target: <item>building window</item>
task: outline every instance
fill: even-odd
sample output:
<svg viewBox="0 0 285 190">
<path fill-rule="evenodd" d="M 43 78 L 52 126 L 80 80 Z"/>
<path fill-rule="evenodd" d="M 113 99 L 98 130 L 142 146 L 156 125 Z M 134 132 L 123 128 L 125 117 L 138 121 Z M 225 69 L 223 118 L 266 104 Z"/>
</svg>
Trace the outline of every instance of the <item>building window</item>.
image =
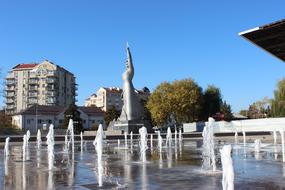
<svg viewBox="0 0 285 190">
<path fill-rule="evenodd" d="M 42 122 L 42 120 L 40 119 L 38 119 L 38 124 L 41 124 Z"/>
<path fill-rule="evenodd" d="M 43 89 L 45 86 L 45 84 L 42 84 Z"/>
<path fill-rule="evenodd" d="M 83 124 L 86 124 L 86 120 L 83 120 Z"/>
<path fill-rule="evenodd" d="M 31 122 L 31 120 L 29 118 L 27 121 L 27 124 L 30 124 Z"/>
<path fill-rule="evenodd" d="M 48 123 L 51 124 L 52 124 L 52 120 L 48 120 Z"/>
<path fill-rule="evenodd" d="M 59 121 L 60 125 L 63 121 L 61 118 Z"/>
</svg>

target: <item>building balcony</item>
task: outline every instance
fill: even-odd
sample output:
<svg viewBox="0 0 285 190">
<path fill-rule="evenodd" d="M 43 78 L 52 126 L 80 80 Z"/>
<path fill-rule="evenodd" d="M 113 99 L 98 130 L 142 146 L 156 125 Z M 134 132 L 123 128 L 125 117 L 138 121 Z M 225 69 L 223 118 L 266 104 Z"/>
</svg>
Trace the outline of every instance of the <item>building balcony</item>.
<svg viewBox="0 0 285 190">
<path fill-rule="evenodd" d="M 15 80 L 14 79 L 12 80 L 6 80 L 6 85 L 8 86 L 15 85 Z"/>
<path fill-rule="evenodd" d="M 28 102 L 28 106 L 29 105 L 37 104 L 38 103 L 37 98 L 29 98 L 27 104 Z"/>
<path fill-rule="evenodd" d="M 47 91 L 46 94 L 47 97 L 52 97 L 56 96 L 56 92 L 52 91 Z"/>
<path fill-rule="evenodd" d="M 15 109 L 15 105 L 7 105 L 6 108 L 6 110 L 14 110 Z"/>
<path fill-rule="evenodd" d="M 46 90 L 51 91 L 57 90 L 56 89 L 56 85 L 50 85 L 52 84 L 46 86 Z"/>
<path fill-rule="evenodd" d="M 7 86 L 5 89 L 5 91 L 9 92 L 14 91 L 17 89 L 13 86 Z"/>
<path fill-rule="evenodd" d="M 8 104 L 11 105 L 11 104 L 15 104 L 15 103 L 14 99 L 10 99 L 10 98 L 5 101 L 5 102 L 8 106 Z"/>
<path fill-rule="evenodd" d="M 36 86 L 29 86 L 28 90 L 31 91 L 37 91 L 38 89 L 38 87 Z"/>
<path fill-rule="evenodd" d="M 48 71 L 46 75 L 48 77 L 57 77 L 56 74 L 57 74 L 56 71 Z"/>
<path fill-rule="evenodd" d="M 33 98 L 38 96 L 38 93 L 29 93 L 28 96 L 28 98 Z"/>
<path fill-rule="evenodd" d="M 46 103 L 49 104 L 55 104 L 56 102 L 56 98 L 48 98 L 47 100 L 46 98 Z"/>
<path fill-rule="evenodd" d="M 30 84 L 36 85 L 38 82 L 38 80 L 36 79 L 30 79 L 29 81 L 29 85 Z"/>
<path fill-rule="evenodd" d="M 15 97 L 15 93 L 14 93 L 8 92 L 10 93 L 6 93 L 5 96 L 8 98 L 14 98 Z"/>
<path fill-rule="evenodd" d="M 55 83 L 57 81 L 53 78 L 47 78 L 46 82 L 49 84 L 51 83 Z"/>
<path fill-rule="evenodd" d="M 29 78 L 34 79 L 34 78 L 38 78 L 37 72 L 30 72 Z"/>
</svg>

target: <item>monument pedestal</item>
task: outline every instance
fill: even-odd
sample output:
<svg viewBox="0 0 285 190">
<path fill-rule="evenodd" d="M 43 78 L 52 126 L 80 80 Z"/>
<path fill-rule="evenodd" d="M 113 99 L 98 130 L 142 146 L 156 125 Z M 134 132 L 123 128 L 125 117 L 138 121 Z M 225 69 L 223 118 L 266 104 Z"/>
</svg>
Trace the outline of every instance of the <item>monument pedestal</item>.
<svg viewBox="0 0 285 190">
<path fill-rule="evenodd" d="M 124 132 L 128 132 L 129 135 L 132 131 L 134 134 L 138 134 L 139 133 L 139 129 L 144 126 L 145 127 L 147 128 L 147 132 L 150 133 L 152 133 L 153 132 L 152 127 L 149 121 L 145 120 L 131 120 L 127 121 L 117 121 L 113 123 L 112 130 L 118 130 L 122 132 L 122 135 Z"/>
</svg>

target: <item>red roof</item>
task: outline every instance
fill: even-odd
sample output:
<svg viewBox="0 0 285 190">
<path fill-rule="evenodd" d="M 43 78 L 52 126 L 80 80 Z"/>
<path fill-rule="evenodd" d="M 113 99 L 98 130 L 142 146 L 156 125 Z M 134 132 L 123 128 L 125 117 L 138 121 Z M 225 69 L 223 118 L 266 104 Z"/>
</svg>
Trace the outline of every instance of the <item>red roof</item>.
<svg viewBox="0 0 285 190">
<path fill-rule="evenodd" d="M 12 69 L 20 69 L 33 68 L 39 64 L 19 64 L 17 65 Z"/>
</svg>

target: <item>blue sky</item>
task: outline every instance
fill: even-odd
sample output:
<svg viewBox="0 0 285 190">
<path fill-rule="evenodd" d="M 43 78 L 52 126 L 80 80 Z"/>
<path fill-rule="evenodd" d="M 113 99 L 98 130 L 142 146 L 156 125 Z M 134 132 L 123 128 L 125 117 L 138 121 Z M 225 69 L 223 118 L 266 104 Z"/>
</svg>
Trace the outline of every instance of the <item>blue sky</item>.
<svg viewBox="0 0 285 190">
<path fill-rule="evenodd" d="M 234 111 L 247 108 L 249 104 L 266 96 L 272 97 L 277 81 L 285 76 L 285 64 L 277 59 L 238 36 L 239 32 L 285 18 L 285 0 L 241 0 L 237 1 L 221 0 L 214 1 L 198 0 L 91 0 L 72 1 L 68 0 L 30 1 L 4 1 L 0 1 L 0 67 L 4 76 L 14 66 L 19 63 L 41 62 L 45 59 L 50 60 L 76 74 L 78 86 L 78 105 L 83 104 L 84 100 L 101 86 L 121 86 L 122 82 L 121 77 L 126 57 L 125 48 L 126 41 L 128 41 L 132 51 L 136 72 L 133 82 L 136 88 L 147 86 L 152 90 L 161 82 L 191 77 L 201 86 L 205 89 L 209 84 L 213 84 L 220 88 L 224 99 L 231 105 Z M 0 97 L 0 107 L 4 99 Z"/>
</svg>

